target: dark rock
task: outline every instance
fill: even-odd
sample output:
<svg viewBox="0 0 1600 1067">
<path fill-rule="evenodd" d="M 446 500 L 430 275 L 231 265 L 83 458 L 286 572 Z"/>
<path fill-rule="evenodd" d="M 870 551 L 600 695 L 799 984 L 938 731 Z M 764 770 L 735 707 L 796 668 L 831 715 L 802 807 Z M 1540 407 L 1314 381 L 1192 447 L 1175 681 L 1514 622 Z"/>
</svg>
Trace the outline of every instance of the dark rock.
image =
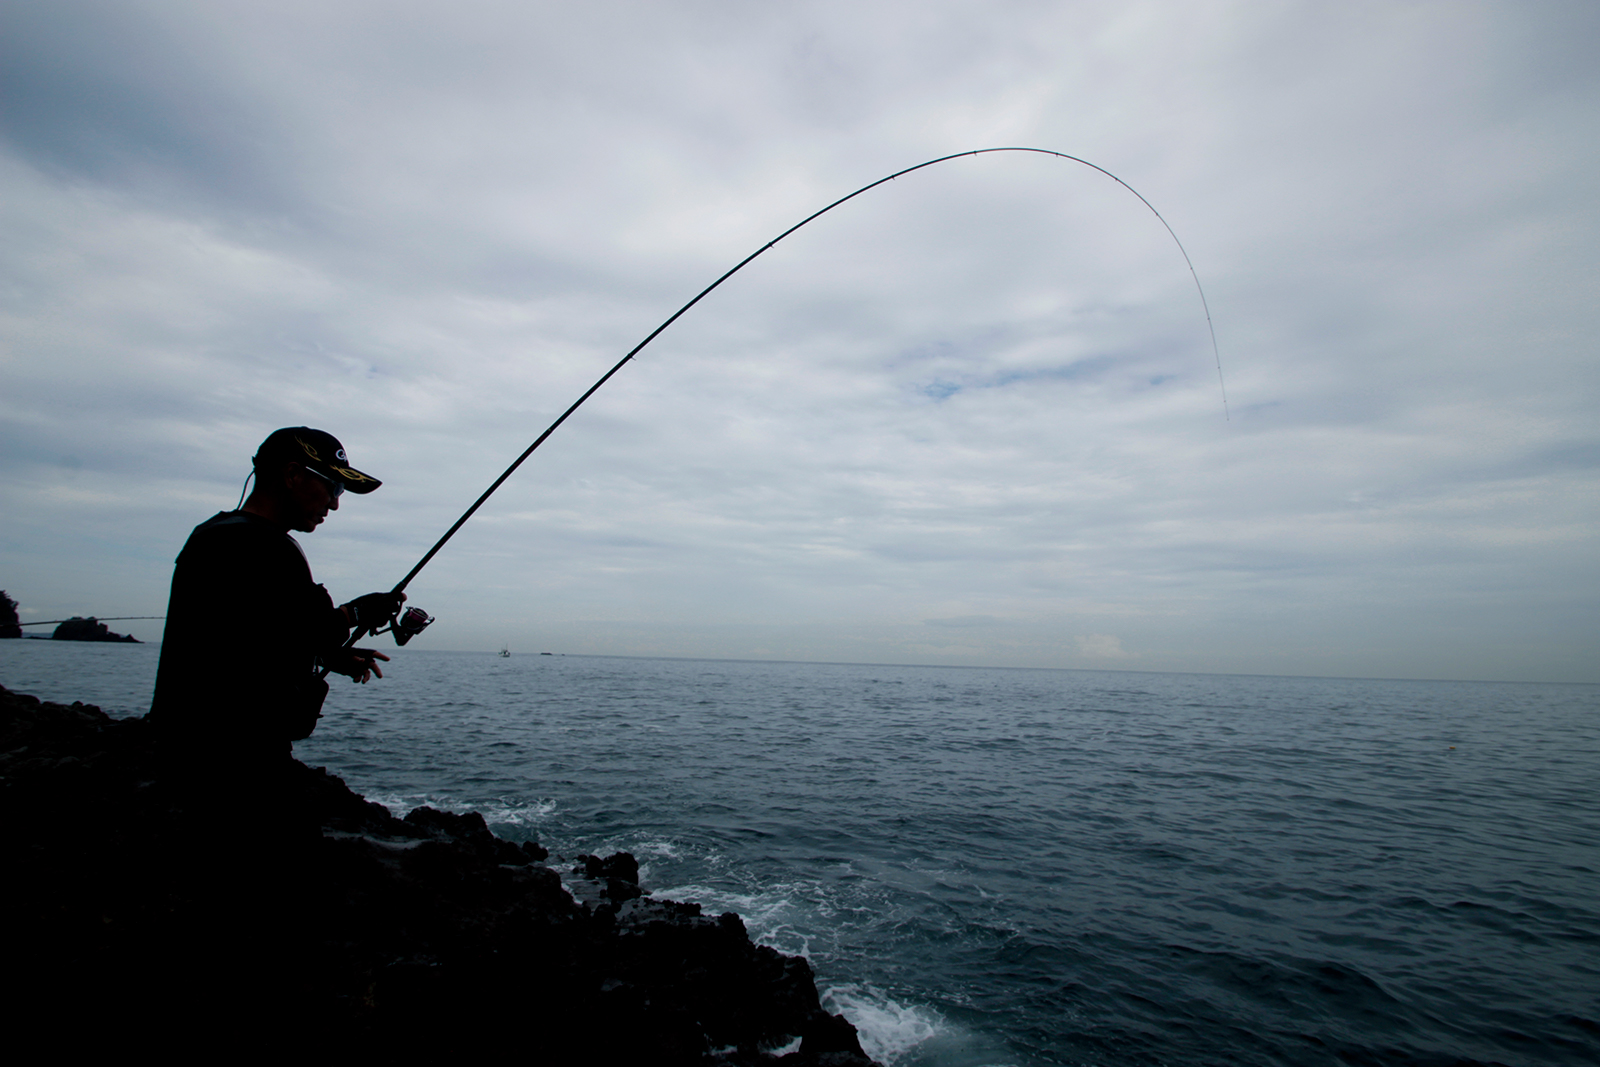
<svg viewBox="0 0 1600 1067">
<path fill-rule="evenodd" d="M 405 821 L 428 831 L 437 837 L 470 844 L 481 844 L 493 837 L 484 820 L 479 813 L 457 814 L 441 811 L 425 806 L 413 810 L 405 816 Z"/>
<path fill-rule="evenodd" d="M 18 613 L 18 602 L 13 599 L 4 591 L 0 589 L 0 639 L 13 639 L 23 637 Z"/>
<path fill-rule="evenodd" d="M 588 855 L 577 857 L 583 861 L 583 866 L 574 869 L 574 874 L 580 874 L 598 884 L 598 893 L 611 907 L 641 896 L 642 892 L 638 884 L 639 868 L 637 861 L 631 854 L 621 852 L 604 859 Z"/>
<path fill-rule="evenodd" d="M 585 857 L 566 887 L 537 844 L 514 845 L 493 835 L 480 817 L 419 808 L 402 819 L 354 794 L 334 775 L 290 761 L 270 775 L 241 782 L 232 768 L 185 774 L 158 763 L 154 735 L 144 720 L 115 720 L 90 705 L 53 705 L 0 689 L 0 908 L 9 921 L 4 999 L 14 1039 L 72 1036 L 78 1047 L 119 1047 L 150 1041 L 197 1052 L 277 1033 L 296 1052 L 391 1061 L 512 1054 L 540 1062 L 749 1065 L 779 1062 L 763 1050 L 801 1044 L 783 1064 L 866 1067 L 850 1023 L 822 1010 L 807 961 L 753 945 L 737 915 L 704 918 L 698 906 L 643 897 L 633 856 Z"/>
<path fill-rule="evenodd" d="M 861 1050 L 856 1028 L 842 1016 L 834 1015 L 821 1022 L 804 1037 L 800 1051 L 806 1055 L 849 1053 L 859 1054 Z"/>
<path fill-rule="evenodd" d="M 98 622 L 94 617 L 74 617 L 58 624 L 52 635 L 52 639 L 59 640 L 142 643 L 130 635 L 121 635 L 110 631 L 106 624 Z"/>
<path fill-rule="evenodd" d="M 589 878 L 604 879 L 619 879 L 637 886 L 639 882 L 639 866 L 637 860 L 630 853 L 620 852 L 604 859 L 590 855 L 579 856 L 584 864 L 584 872 Z"/>
</svg>

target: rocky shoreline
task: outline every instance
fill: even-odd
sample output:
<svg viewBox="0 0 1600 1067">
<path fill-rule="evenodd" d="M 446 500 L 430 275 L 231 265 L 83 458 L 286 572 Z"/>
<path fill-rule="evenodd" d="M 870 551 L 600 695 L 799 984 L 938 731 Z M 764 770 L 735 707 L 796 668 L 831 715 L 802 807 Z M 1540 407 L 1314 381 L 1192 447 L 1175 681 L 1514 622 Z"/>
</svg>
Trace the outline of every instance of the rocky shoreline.
<svg viewBox="0 0 1600 1067">
<path fill-rule="evenodd" d="M 336 776 L 291 761 L 271 782 L 242 789 L 224 773 L 192 774 L 161 767 L 147 722 L 112 718 L 92 706 L 50 704 L 0 688 L 0 838 L 9 874 L 0 881 L 0 900 L 12 929 L 6 996 L 15 1032 L 32 1030 L 67 1047 L 147 1045 L 231 1055 L 278 1048 L 400 1062 L 443 1054 L 508 1054 L 530 1062 L 871 1067 L 849 1022 L 822 1009 L 808 962 L 752 943 L 737 915 L 702 916 L 698 905 L 655 900 L 638 886 L 638 865 L 629 854 L 552 860 L 536 843 L 515 844 L 491 834 L 481 817 L 419 808 L 402 819 L 353 793 Z"/>
</svg>

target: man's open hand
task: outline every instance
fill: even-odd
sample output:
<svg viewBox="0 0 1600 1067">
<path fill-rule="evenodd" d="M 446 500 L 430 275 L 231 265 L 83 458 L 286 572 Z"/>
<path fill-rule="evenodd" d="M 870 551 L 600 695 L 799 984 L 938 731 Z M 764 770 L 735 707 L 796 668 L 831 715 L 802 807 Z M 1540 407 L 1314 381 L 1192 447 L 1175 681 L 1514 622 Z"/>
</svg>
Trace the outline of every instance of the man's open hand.
<svg viewBox="0 0 1600 1067">
<path fill-rule="evenodd" d="M 347 676 L 357 683 L 366 683 L 371 676 L 384 677 L 376 661 L 390 661 L 388 656 L 375 650 L 360 648 L 342 648 L 323 660 L 329 671 Z"/>
</svg>

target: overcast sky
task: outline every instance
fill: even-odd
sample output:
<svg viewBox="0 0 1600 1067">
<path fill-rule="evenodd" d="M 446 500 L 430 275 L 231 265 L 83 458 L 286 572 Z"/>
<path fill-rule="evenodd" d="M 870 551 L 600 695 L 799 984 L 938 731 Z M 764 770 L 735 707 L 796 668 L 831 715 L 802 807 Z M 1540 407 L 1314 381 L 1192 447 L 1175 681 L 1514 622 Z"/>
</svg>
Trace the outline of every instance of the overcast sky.
<svg viewBox="0 0 1600 1067">
<path fill-rule="evenodd" d="M 1600 375 L 1595 337 L 1600 313 L 1600 4 L 1581 2 L 633 2 L 0 2 L 0 21 L 0 582 L 34 619 L 162 613 L 174 558 L 193 525 L 235 504 L 255 446 L 275 427 L 305 423 L 332 431 L 383 489 L 353 498 L 303 545 L 337 600 L 393 585 L 520 450 L 623 353 L 721 272 L 824 203 L 895 170 L 959 150 L 1025 144 L 1077 155 L 1119 175 L 1159 209 L 1186 245 L 1209 299 L 1226 380 L 1227 416 L 1200 299 L 1176 244 L 1138 199 L 1087 166 L 1042 156 L 995 154 L 943 163 L 877 188 L 787 239 L 689 312 L 552 437 L 410 587 L 438 622 L 417 644 L 427 648 L 1288 674 L 1600 681 Z"/>
</svg>

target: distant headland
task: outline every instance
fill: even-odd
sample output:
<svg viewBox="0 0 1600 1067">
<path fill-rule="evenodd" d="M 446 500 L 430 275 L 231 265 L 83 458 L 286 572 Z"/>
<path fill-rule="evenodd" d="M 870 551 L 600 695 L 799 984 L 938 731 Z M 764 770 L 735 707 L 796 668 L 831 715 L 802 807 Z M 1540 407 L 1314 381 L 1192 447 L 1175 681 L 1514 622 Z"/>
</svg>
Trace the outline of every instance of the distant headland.
<svg viewBox="0 0 1600 1067">
<path fill-rule="evenodd" d="M 143 643 L 132 636 L 115 633 L 96 617 L 74 616 L 68 619 L 21 623 L 18 612 L 18 602 L 11 598 L 4 590 L 0 590 L 0 639 L 30 637 L 42 640 L 43 634 L 23 635 L 22 626 L 56 626 L 49 639 L 58 640 L 133 643 Z M 139 618 L 162 618 L 158 616 L 112 617 L 111 621 Z"/>
<path fill-rule="evenodd" d="M 20 638 L 22 634 L 17 609 L 19 604 L 4 591 L 0 589 L 0 639 L 13 638 Z"/>
<path fill-rule="evenodd" d="M 142 643 L 130 635 L 118 634 L 110 631 L 107 625 L 92 616 L 87 618 L 75 616 L 61 622 L 52 634 L 52 639 L 59 640 Z"/>
</svg>

